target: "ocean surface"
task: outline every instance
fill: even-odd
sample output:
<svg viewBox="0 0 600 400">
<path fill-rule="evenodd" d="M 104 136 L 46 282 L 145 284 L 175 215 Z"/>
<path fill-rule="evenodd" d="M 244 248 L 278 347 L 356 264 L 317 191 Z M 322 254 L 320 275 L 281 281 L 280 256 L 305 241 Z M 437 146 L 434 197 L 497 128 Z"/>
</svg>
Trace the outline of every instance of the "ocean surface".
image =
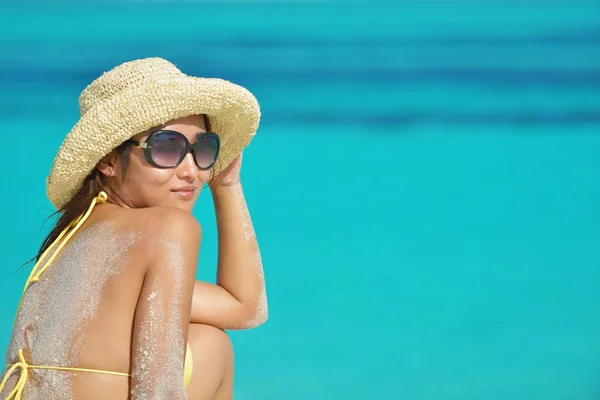
<svg viewBox="0 0 600 400">
<path fill-rule="evenodd" d="M 0 195 L 3 263 L 0 284 L 0 349 L 3 354 L 10 334 L 14 312 L 31 265 L 18 269 L 34 255 L 50 225 L 43 222 L 54 211 L 45 195 L 45 179 L 58 146 L 78 117 L 77 95 L 97 76 L 123 61 L 148 56 L 163 56 L 191 75 L 222 77 L 246 86 L 257 95 L 264 114 L 259 132 L 244 156 L 243 179 L 265 266 L 270 308 L 269 322 L 254 330 L 231 333 L 236 353 L 235 399 L 587 400 L 600 399 L 600 3 L 591 0 L 551 1 L 410 1 L 170 2 L 115 1 L 67 3 L 24 0 L 0 4 L 0 132 L 3 144 Z M 217 247 L 214 213 L 208 190 L 194 212 L 205 228 L 198 278 L 214 281 Z"/>
</svg>

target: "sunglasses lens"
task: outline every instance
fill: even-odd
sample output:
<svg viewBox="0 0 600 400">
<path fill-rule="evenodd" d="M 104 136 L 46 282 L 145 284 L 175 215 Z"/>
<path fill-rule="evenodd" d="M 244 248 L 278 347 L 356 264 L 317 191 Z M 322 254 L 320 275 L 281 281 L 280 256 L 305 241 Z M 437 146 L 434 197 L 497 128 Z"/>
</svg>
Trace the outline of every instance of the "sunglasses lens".
<svg viewBox="0 0 600 400">
<path fill-rule="evenodd" d="M 158 165 L 162 167 L 172 167 L 177 165 L 183 157 L 186 146 L 185 138 L 179 135 L 167 132 L 163 133 L 160 133 L 154 136 L 151 141 L 150 146 L 152 160 Z"/>
<path fill-rule="evenodd" d="M 219 141 L 217 136 L 213 134 L 209 134 L 200 136 L 194 145 L 194 151 L 197 165 L 201 168 L 205 168 L 207 169 L 213 166 L 216 161 L 219 150 Z"/>
</svg>

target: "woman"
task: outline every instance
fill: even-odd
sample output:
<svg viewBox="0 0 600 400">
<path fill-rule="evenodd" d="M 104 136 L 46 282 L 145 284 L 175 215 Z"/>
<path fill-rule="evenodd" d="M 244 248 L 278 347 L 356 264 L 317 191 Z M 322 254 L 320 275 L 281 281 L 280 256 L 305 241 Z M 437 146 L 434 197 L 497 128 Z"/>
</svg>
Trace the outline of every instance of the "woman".
<svg viewBox="0 0 600 400">
<path fill-rule="evenodd" d="M 62 215 L 43 244 L 21 300 L 6 358 L 7 366 L 0 388 L 0 399 L 228 399 L 232 397 L 233 359 L 231 344 L 223 329 L 248 329 L 262 324 L 268 316 L 261 258 L 240 182 L 241 154 L 257 130 L 260 114 L 257 102 L 250 92 L 224 80 L 189 77 L 161 58 L 150 58 L 124 63 L 99 77 L 83 91 L 80 98 L 81 118 L 62 143 L 47 181 L 47 195 Z M 194 280 L 202 232 L 191 211 L 205 183 L 211 189 L 216 211 L 219 243 L 217 285 Z"/>
</svg>

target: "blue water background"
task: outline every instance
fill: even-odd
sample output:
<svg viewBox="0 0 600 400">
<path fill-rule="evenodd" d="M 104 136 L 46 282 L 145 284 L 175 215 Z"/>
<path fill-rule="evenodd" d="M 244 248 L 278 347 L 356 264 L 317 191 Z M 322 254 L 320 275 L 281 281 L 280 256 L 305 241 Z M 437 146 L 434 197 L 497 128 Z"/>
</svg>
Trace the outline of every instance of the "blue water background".
<svg viewBox="0 0 600 400">
<path fill-rule="evenodd" d="M 600 397 L 600 3 L 590 0 L 555 1 L 422 1 L 202 2 L 47 2 L 7 0 L 0 8 L 0 131 L 2 138 L 1 198 L 3 273 L 0 283 L 0 349 L 5 350 L 17 302 L 30 267 L 16 270 L 34 254 L 50 225 L 41 223 L 54 211 L 46 198 L 44 181 L 58 146 L 78 117 L 77 96 L 91 80 L 119 63 L 139 57 L 163 56 L 191 75 L 222 77 L 246 86 L 258 96 L 263 112 L 262 126 L 244 157 L 243 179 L 265 265 L 270 307 L 269 323 L 253 331 L 231 332 L 236 352 L 235 399 L 393 399 L 586 400 Z M 205 231 L 198 278 L 215 281 L 216 233 L 210 194 L 205 192 L 195 212 Z"/>
</svg>

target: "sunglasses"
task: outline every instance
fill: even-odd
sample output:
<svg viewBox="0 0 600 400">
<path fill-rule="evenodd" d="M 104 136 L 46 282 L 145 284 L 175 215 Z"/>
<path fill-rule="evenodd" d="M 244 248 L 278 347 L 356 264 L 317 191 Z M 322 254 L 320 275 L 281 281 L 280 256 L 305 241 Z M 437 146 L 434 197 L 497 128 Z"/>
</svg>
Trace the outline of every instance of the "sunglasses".
<svg viewBox="0 0 600 400">
<path fill-rule="evenodd" d="M 220 140 L 218 135 L 212 132 L 202 133 L 192 145 L 185 136 L 177 131 L 165 130 L 154 131 L 144 142 L 142 142 L 130 139 L 124 142 L 144 149 L 145 157 L 148 163 L 158 168 L 173 168 L 178 166 L 183 160 L 187 154 L 191 151 L 195 162 L 199 169 L 206 170 L 212 168 L 216 161 L 220 150 Z"/>
</svg>

